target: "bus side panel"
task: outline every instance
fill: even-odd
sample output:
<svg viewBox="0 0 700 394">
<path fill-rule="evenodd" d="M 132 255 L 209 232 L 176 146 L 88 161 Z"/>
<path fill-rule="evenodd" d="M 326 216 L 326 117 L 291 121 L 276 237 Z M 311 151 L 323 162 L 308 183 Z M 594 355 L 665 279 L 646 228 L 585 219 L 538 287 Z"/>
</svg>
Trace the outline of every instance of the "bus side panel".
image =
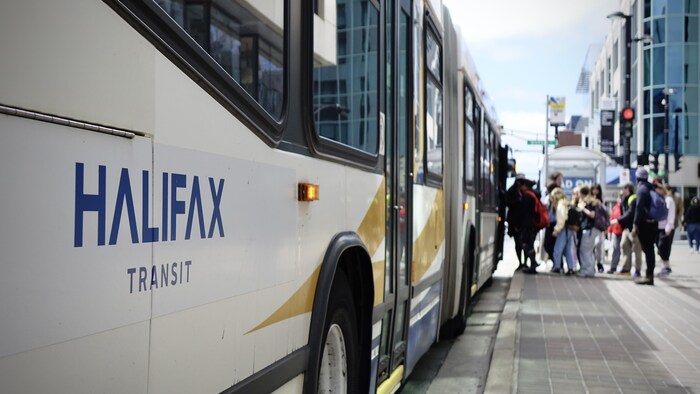
<svg viewBox="0 0 700 394">
<path fill-rule="evenodd" d="M 142 199 L 142 172 L 151 170 L 151 140 L 139 137 L 128 139 L 0 114 L 0 221 L 2 225 L 0 239 L 0 377 L 4 389 L 15 392 L 143 392 L 146 388 L 149 324 L 151 297 L 148 291 L 139 292 L 130 270 L 139 265 L 150 266 L 152 245 L 142 242 L 141 231 L 130 218 L 134 202 Z"/>
<path fill-rule="evenodd" d="M 154 127 L 152 122 L 155 103 L 153 87 L 153 51 L 150 44 L 136 33 L 128 24 L 102 1 L 65 0 L 60 2 L 35 0 L 25 0 L 16 2 L 3 2 L 0 14 L 0 66 L 3 76 L 0 80 L 0 104 L 16 107 L 112 127 L 150 132 Z"/>
</svg>

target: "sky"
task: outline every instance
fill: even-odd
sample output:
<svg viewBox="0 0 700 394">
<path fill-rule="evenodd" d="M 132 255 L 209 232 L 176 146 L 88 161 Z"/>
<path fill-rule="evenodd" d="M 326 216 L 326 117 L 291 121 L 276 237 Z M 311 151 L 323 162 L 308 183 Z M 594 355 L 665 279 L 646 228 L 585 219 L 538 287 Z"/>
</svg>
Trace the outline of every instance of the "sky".
<svg viewBox="0 0 700 394">
<path fill-rule="evenodd" d="M 589 95 L 576 93 L 576 86 L 590 46 L 601 47 L 613 23 L 606 16 L 619 10 L 619 0 L 443 0 L 450 9 L 453 21 L 461 30 L 486 91 L 491 97 L 504 130 L 503 141 L 513 148 L 519 171 L 525 173 L 530 179 L 538 176 L 538 164 L 541 160 L 541 146 L 527 145 L 527 140 L 543 140 L 546 127 L 547 96 L 566 97 L 566 116 L 567 122 L 571 115 L 586 115 L 589 111 Z"/>
</svg>

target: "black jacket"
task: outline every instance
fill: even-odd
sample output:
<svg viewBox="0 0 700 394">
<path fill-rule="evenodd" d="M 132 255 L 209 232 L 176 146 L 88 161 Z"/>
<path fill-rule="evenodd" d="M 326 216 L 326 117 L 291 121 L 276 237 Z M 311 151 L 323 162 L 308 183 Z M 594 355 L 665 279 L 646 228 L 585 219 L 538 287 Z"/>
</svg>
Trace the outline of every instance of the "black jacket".
<svg viewBox="0 0 700 394">
<path fill-rule="evenodd" d="M 683 219 L 683 221 L 686 225 L 692 223 L 700 223 L 700 205 L 695 204 L 697 205 L 690 205 L 686 210 Z"/>
<path fill-rule="evenodd" d="M 637 191 L 636 193 L 637 197 L 636 199 L 637 203 L 635 211 L 634 223 L 638 228 L 650 222 L 648 218 L 648 214 L 651 204 L 651 196 L 650 194 L 654 187 L 653 185 L 646 181 L 639 181 Z"/>
<path fill-rule="evenodd" d="M 617 219 L 619 224 L 624 228 L 622 229 L 632 230 L 633 224 L 637 203 L 636 195 L 631 195 L 622 201 L 622 212 L 621 216 Z M 630 199 L 631 198 L 631 202 L 627 203 Z"/>
</svg>

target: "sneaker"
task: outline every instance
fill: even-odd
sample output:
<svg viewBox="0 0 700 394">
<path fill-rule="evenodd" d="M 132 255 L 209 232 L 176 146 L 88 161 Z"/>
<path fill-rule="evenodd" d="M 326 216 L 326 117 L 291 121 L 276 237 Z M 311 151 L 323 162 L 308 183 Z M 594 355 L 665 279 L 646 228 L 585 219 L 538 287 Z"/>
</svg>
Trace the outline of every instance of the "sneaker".
<svg viewBox="0 0 700 394">
<path fill-rule="evenodd" d="M 667 275 L 671 273 L 672 271 L 673 270 L 669 267 L 663 267 L 660 272 L 659 275 Z"/>
<path fill-rule="evenodd" d="M 615 274 L 616 272 L 615 270 L 611 269 L 606 272 L 608 274 Z"/>
<path fill-rule="evenodd" d="M 631 274 L 632 273 L 628 270 L 622 270 L 616 273 L 623 276 L 630 276 Z"/>
<path fill-rule="evenodd" d="M 634 277 L 641 277 L 641 274 L 639 270 L 635 270 L 634 275 Z"/>
<path fill-rule="evenodd" d="M 561 274 L 562 273 L 562 269 L 558 268 L 554 268 L 549 272 L 557 274 Z"/>
<path fill-rule="evenodd" d="M 565 276 L 571 276 L 575 275 L 575 271 L 570 269 L 571 270 L 568 270 L 565 274 Z"/>
<path fill-rule="evenodd" d="M 601 263 L 597 263 L 597 268 L 599 273 L 603 273 L 604 272 L 604 268 L 602 264 Z"/>
<path fill-rule="evenodd" d="M 642 279 L 640 279 L 635 281 L 636 284 L 641 285 L 649 285 L 653 286 L 654 285 L 654 281 L 653 277 L 649 278 L 650 277 L 646 277 Z"/>
</svg>

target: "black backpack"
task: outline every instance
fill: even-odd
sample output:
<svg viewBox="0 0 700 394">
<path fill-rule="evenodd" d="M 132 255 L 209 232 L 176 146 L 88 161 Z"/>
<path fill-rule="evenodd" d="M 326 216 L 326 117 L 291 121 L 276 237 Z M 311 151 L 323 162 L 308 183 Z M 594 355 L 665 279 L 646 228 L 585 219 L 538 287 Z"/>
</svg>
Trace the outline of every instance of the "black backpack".
<svg viewBox="0 0 700 394">
<path fill-rule="evenodd" d="M 565 224 L 568 226 L 577 227 L 581 225 L 581 212 L 577 210 L 575 206 L 571 204 L 568 209 L 567 218 Z"/>
</svg>

